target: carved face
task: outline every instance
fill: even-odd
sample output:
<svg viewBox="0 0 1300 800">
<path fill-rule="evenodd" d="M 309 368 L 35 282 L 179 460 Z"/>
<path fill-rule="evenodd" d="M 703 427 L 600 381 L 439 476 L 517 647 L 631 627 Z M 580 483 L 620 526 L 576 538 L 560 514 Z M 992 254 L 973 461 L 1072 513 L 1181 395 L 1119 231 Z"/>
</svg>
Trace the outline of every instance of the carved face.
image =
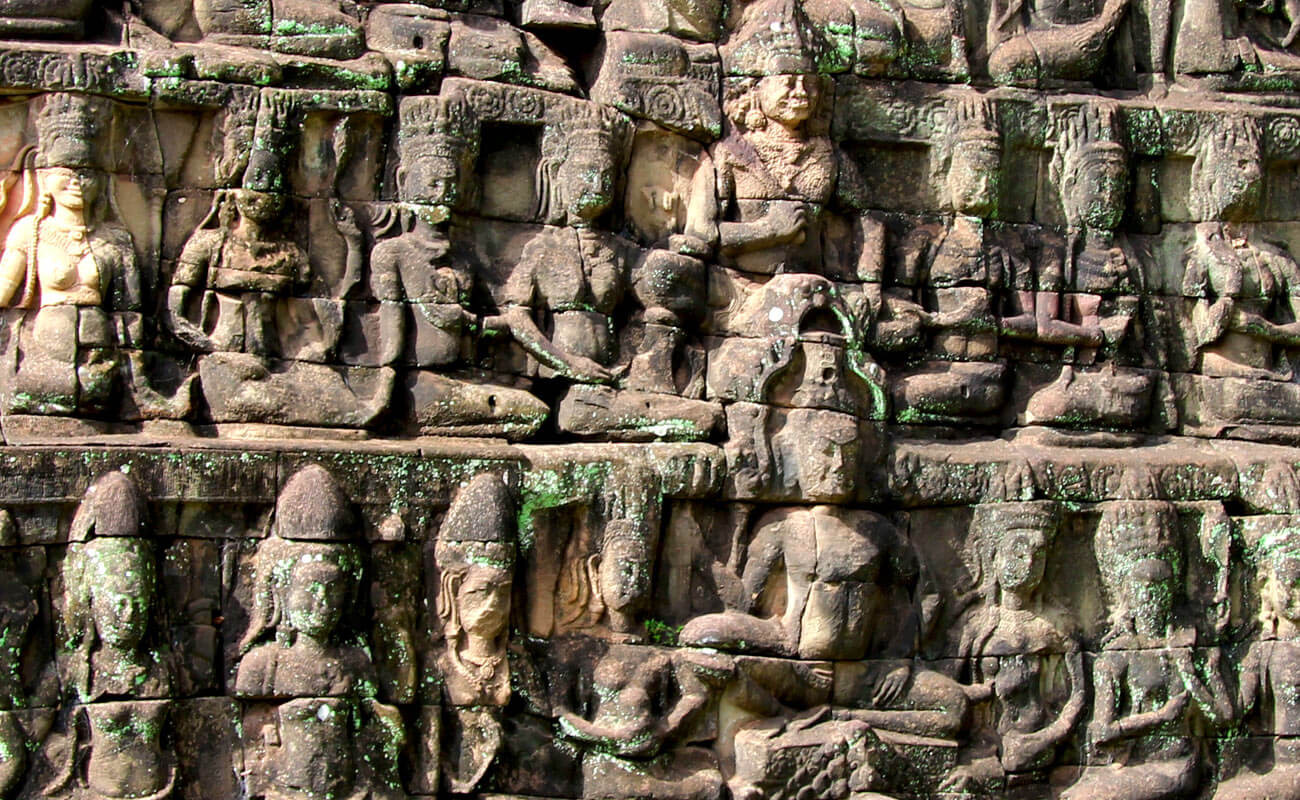
<svg viewBox="0 0 1300 800">
<path fill-rule="evenodd" d="M 56 205 L 75 211 L 79 211 L 94 204 L 103 192 L 105 177 L 95 170 L 60 167 L 50 167 L 39 170 L 39 177 L 44 193 L 51 197 Z"/>
<path fill-rule="evenodd" d="M 1034 589 L 1041 583 L 1045 568 L 1046 539 L 1043 530 L 1028 528 L 1019 528 L 1000 532 L 993 532 L 999 539 L 994 565 L 999 585 L 1005 589 L 1026 591 Z"/>
<path fill-rule="evenodd" d="M 949 185 L 953 210 L 959 213 L 974 216 L 989 216 L 996 206 L 1000 151 L 984 142 L 961 143 L 954 149 L 949 171 Z"/>
<path fill-rule="evenodd" d="M 510 607 L 511 576 L 508 571 L 485 565 L 475 564 L 466 569 L 454 599 L 462 630 L 473 637 L 485 640 L 495 639 L 505 631 L 508 620 Z"/>
<path fill-rule="evenodd" d="M 650 569 L 643 546 L 637 541 L 621 537 L 610 540 L 605 544 L 601 557 L 600 570 L 601 596 L 608 608 L 623 612 L 639 607 L 649 593 Z"/>
<path fill-rule="evenodd" d="M 1174 592 L 1173 569 L 1167 561 L 1154 557 L 1147 557 L 1133 563 L 1122 585 L 1127 607 L 1132 618 L 1137 633 L 1150 636 L 1162 636 L 1166 634 L 1172 611 Z"/>
<path fill-rule="evenodd" d="M 331 637 L 342 618 L 346 605 L 352 578 L 337 565 L 327 560 L 305 559 L 295 566 L 285 601 L 284 613 L 286 622 L 294 631 L 318 641 L 326 641 Z"/>
<path fill-rule="evenodd" d="M 152 565 L 145 561 L 148 557 L 147 550 L 132 539 L 98 539 L 88 554 L 92 564 L 90 590 L 90 607 L 99 639 L 109 645 L 124 650 L 134 649 L 143 639 L 148 629 L 153 596 Z"/>
<path fill-rule="evenodd" d="M 1127 168 L 1122 159 L 1111 157 L 1095 157 L 1085 159 L 1079 166 L 1072 182 L 1067 183 L 1063 196 L 1067 219 L 1074 224 L 1081 224 L 1099 230 L 1113 230 L 1117 228 L 1122 218 L 1127 190 Z"/>
<path fill-rule="evenodd" d="M 279 219 L 284 210 L 284 199 L 281 195 L 246 189 L 239 189 L 234 194 L 235 203 L 241 217 L 246 219 L 265 224 Z"/>
<path fill-rule="evenodd" d="M 595 146 L 596 142 L 587 142 L 580 146 L 570 147 L 567 156 L 559 165 L 554 190 L 558 192 L 569 215 L 578 220 L 589 221 L 598 217 L 609 207 L 613 200 L 614 178 L 610 155 L 604 148 Z"/>
<path fill-rule="evenodd" d="M 1225 150 L 1210 150 L 1205 157 L 1207 162 L 1202 169 L 1202 191 L 1212 198 L 1223 220 L 1234 220 L 1248 218 L 1258 207 L 1262 199 L 1263 189 L 1263 177 L 1258 153 L 1245 145 Z"/>
<path fill-rule="evenodd" d="M 800 74 L 774 75 L 762 77 L 757 86 L 757 96 L 760 109 L 767 118 L 787 127 L 797 127 L 808 120 L 812 115 L 817 89 L 815 76 Z"/>
<path fill-rule="evenodd" d="M 431 154 L 426 154 L 414 158 L 398 170 L 401 196 L 404 201 L 427 204 L 455 206 L 459 198 L 459 180 L 460 172 L 456 160 L 449 157 Z"/>
<path fill-rule="evenodd" d="M 813 501 L 827 501 L 841 499 L 853 493 L 856 475 L 860 465 L 860 449 L 857 426 L 853 419 L 836 414 L 826 414 L 815 411 L 794 411 L 789 415 L 784 432 L 793 439 L 799 487 L 804 496 Z"/>
</svg>

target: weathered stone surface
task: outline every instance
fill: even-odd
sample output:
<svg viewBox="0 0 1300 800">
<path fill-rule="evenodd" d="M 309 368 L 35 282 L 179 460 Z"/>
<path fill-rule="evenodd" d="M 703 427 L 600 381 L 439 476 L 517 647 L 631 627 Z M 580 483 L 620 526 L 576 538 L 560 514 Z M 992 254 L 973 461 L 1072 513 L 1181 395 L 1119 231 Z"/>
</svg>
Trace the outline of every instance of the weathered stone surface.
<svg viewBox="0 0 1300 800">
<path fill-rule="evenodd" d="M 1296 3 L 1112 0 L 1085 3 L 815 0 L 133 0 L 0 0 L 0 695 L 0 798 L 7 800 L 314 800 L 459 797 L 595 800 L 1300 797 L 1300 375 L 1300 113 L 1300 7 Z"/>
</svg>

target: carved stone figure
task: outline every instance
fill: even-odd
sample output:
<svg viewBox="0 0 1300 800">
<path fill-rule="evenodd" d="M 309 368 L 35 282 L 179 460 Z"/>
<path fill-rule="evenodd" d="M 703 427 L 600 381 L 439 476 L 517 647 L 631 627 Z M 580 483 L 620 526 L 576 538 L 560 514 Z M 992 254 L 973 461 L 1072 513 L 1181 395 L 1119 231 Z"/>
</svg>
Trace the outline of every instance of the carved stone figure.
<svg viewBox="0 0 1300 800">
<path fill-rule="evenodd" d="M 1285 249 L 1256 240 L 1249 224 L 1262 199 L 1261 135 L 1257 125 L 1247 118 L 1228 118 L 1220 129 L 1206 132 L 1198 150 L 1193 179 L 1195 203 L 1201 223 L 1196 227 L 1196 238 L 1188 252 L 1183 292 L 1196 300 L 1192 321 L 1200 358 L 1200 373 L 1216 377 L 1244 377 L 1259 380 L 1289 380 L 1291 369 L 1288 359 L 1278 356 L 1299 343 L 1291 301 L 1297 264 Z"/>
<path fill-rule="evenodd" d="M 1271 735 L 1271 766 L 1259 770 L 1244 768 L 1218 785 L 1214 797 L 1250 800 L 1257 798 L 1300 798 L 1300 753 L 1296 752 L 1296 729 L 1300 719 L 1290 689 L 1294 685 L 1297 666 L 1300 612 L 1300 556 L 1294 532 L 1286 529 L 1265 537 L 1258 545 L 1260 563 L 1258 587 L 1260 602 L 1259 638 L 1251 642 L 1241 664 L 1238 682 L 1238 712 L 1257 717 L 1264 733 Z"/>
<path fill-rule="evenodd" d="M 12 372 L 6 404 L 9 413 L 101 413 L 110 409 L 123 360 L 119 350 L 138 323 L 130 317 L 142 307 L 142 281 L 132 237 L 120 220 L 101 157 L 100 138 L 109 134 L 111 109 L 106 100 L 83 95 L 58 93 L 46 95 L 35 116 L 38 145 L 23 155 L 18 182 L 7 191 L 3 218 L 5 225 L 3 253 L 0 257 L 0 307 L 22 310 L 9 316 L 8 355 Z"/>
<path fill-rule="evenodd" d="M 1100 9 L 1092 8 L 1082 11 L 1057 5 L 1013 0 L 1007 3 L 997 2 L 989 6 L 986 37 L 989 54 L 987 68 L 989 76 L 997 83 L 1032 86 L 1055 81 L 1088 81 L 1094 79 L 1112 46 L 1112 38 L 1129 8 L 1130 0 L 1106 0 Z"/>
<path fill-rule="evenodd" d="M 688 651 L 674 653 L 654 648 L 619 645 L 610 649 L 593 670 L 593 689 L 596 696 L 594 714 L 590 720 L 564 709 L 560 717 L 561 731 L 572 740 L 594 749 L 584 757 L 584 798 L 590 800 L 635 796 L 692 799 L 719 798 L 723 782 L 714 756 L 704 749 L 687 745 L 709 727 L 705 719 L 718 686 L 732 671 L 726 658 Z"/>
<path fill-rule="evenodd" d="M 444 782 L 455 792 L 466 792 L 478 784 L 492 764 L 501 743 L 500 709 L 511 699 L 511 675 L 507 654 L 512 584 L 516 553 L 513 522 L 514 504 L 509 488 L 499 474 L 485 473 L 472 479 L 457 495 L 442 524 L 435 549 L 439 578 L 435 603 L 444 638 L 436 658 L 443 683 L 444 704 L 449 714 L 444 728 L 450 728 L 443 760 Z"/>
<path fill-rule="evenodd" d="M 310 465 L 291 476 L 277 499 L 274 535 L 262 543 L 256 555 L 254 615 L 239 649 L 241 655 L 234 681 L 234 694 L 240 698 L 278 702 L 260 733 L 265 751 L 261 775 L 272 792 L 286 796 L 326 794 L 383 797 L 399 788 L 395 767 L 380 756 L 405 740 L 399 711 L 376 701 L 377 675 L 368 650 L 349 629 L 348 611 L 355 607 L 362 573 L 361 553 L 351 541 L 354 523 L 346 499 L 327 470 Z"/>
<path fill-rule="evenodd" d="M 994 107 L 984 98 L 970 97 L 961 99 L 952 110 L 947 135 L 936 174 L 946 173 L 946 188 L 954 215 L 941 229 L 919 228 L 905 244 L 903 277 L 915 287 L 917 310 L 913 312 L 930 332 L 930 359 L 917 370 L 898 377 L 894 392 L 895 413 L 905 420 L 988 417 L 1002 409 L 1006 365 L 997 359 L 1001 289 L 1016 278 L 1011 254 L 998 241 L 987 220 L 996 214 L 1001 170 L 1001 140 Z M 895 316 L 909 312 L 896 307 Z"/>
<path fill-rule="evenodd" d="M 527 245 L 503 289 L 500 313 L 483 320 L 486 328 L 507 331 L 531 355 L 554 373 L 579 382 L 609 383 L 614 379 L 608 365 L 615 355 L 610 317 L 624 293 L 626 279 L 622 255 L 608 236 L 590 227 L 614 200 L 615 170 L 621 149 L 623 122 L 618 115 L 602 108 L 576 105 L 544 128 L 538 170 L 539 183 L 538 218 L 552 225 L 569 224 L 570 228 L 544 232 Z M 536 318 L 544 313 L 549 319 L 548 331 L 541 328 Z"/>
<path fill-rule="evenodd" d="M 1083 660 L 1079 645 L 1043 611 L 1043 582 L 1048 551 L 1059 527 L 1060 509 L 1052 502 L 984 504 L 976 507 L 967 544 L 979 597 L 962 630 L 959 652 L 966 662 L 971 682 L 965 690 L 973 702 L 990 705 L 985 737 L 977 737 L 965 762 L 946 782 L 949 790 L 967 790 L 985 782 L 994 786 L 1008 777 L 1042 776 L 1044 769 L 1050 765 L 1059 745 L 1071 734 L 1082 713 L 1086 697 Z"/>
<path fill-rule="evenodd" d="M 452 210 L 463 207 L 472 190 L 473 165 L 478 145 L 477 121 L 464 99 L 410 98 L 403 104 L 399 143 L 402 164 L 397 168 L 400 204 L 391 210 L 390 228 L 396 228 L 397 235 L 377 243 L 370 256 L 370 293 L 378 303 L 378 354 L 366 354 L 367 360 L 384 365 L 409 363 L 419 368 L 450 368 L 464 364 L 478 320 L 470 302 L 475 283 L 473 273 L 453 256 L 443 223 Z M 420 372 L 411 377 L 411 411 L 421 433 L 501 434 L 521 439 L 535 431 L 549 411 L 539 400 L 517 388 L 480 384 L 454 376 Z"/>
<path fill-rule="evenodd" d="M 176 778 L 175 758 L 166 740 L 174 675 L 170 652 L 159 627 L 157 596 L 157 567 L 148 528 L 148 512 L 140 488 L 122 472 L 108 472 L 89 488 L 71 525 L 72 540 L 64 570 L 65 591 L 63 625 L 69 650 L 66 654 L 65 683 L 79 704 L 77 739 L 87 752 L 79 758 L 75 748 L 66 757 L 76 760 L 49 791 L 54 793 L 69 783 L 105 798 L 166 798 L 172 794 Z"/>
<path fill-rule="evenodd" d="M 1083 424 L 1120 428 L 1139 427 L 1150 415 L 1153 379 L 1149 374 L 1124 367 L 1142 364 L 1144 354 L 1133 349 L 1140 326 L 1138 294 L 1144 290 L 1142 266 L 1124 234 L 1118 230 L 1125 209 L 1129 180 L 1127 155 L 1120 138 L 1118 111 L 1113 105 L 1097 102 L 1085 105 L 1066 119 L 1049 168 L 1059 192 L 1068 228 L 1063 261 L 1041 257 L 1034 292 L 1019 288 L 1020 306 L 1033 310 L 1033 339 L 1040 344 L 1071 349 L 1074 363 L 1062 365 L 1059 376 L 1031 394 L 1025 414 L 1027 421 L 1076 426 Z M 1018 335 L 1027 315 L 1007 322 L 1010 334 Z M 1091 362 L 1104 362 L 1106 369 L 1089 369 Z"/>
<path fill-rule="evenodd" d="M 1093 713 L 1087 728 L 1090 764 L 1061 796 L 1070 800 L 1085 798 L 1173 798 L 1193 795 L 1198 783 L 1199 752 L 1190 736 L 1194 708 L 1213 722 L 1225 722 L 1233 716 L 1232 701 L 1220 673 L 1218 649 L 1196 646 L 1194 629 L 1180 626 L 1176 616 L 1183 567 L 1173 506 L 1165 501 L 1147 500 L 1104 503 L 1094 545 L 1110 614 L 1110 628 L 1093 667 Z"/>
<path fill-rule="evenodd" d="M 340 326 L 337 298 L 347 295 L 359 280 L 362 261 L 361 233 L 351 209 L 336 201 L 330 208 L 346 249 L 343 276 L 333 298 L 313 297 L 315 281 L 307 254 L 287 229 L 291 199 L 285 190 L 283 151 L 292 151 L 292 126 L 296 111 L 290 94 L 266 92 L 256 110 L 252 152 L 236 155 L 233 173 L 243 178 L 241 188 L 219 192 L 211 213 L 182 249 L 167 297 L 167 318 L 173 333 L 193 351 L 205 354 L 198 365 L 204 393 L 217 422 L 250 421 L 333 426 L 366 426 L 387 408 L 394 376 L 389 369 L 338 371 L 311 362 L 330 362 L 334 358 Z M 227 132 L 228 143 L 241 141 L 238 117 Z"/>
</svg>

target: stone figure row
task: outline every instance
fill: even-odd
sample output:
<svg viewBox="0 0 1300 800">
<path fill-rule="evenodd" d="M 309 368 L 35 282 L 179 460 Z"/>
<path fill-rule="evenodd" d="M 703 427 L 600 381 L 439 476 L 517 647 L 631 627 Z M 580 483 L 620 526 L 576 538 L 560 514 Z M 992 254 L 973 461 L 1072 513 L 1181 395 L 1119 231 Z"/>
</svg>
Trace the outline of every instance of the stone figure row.
<svg viewBox="0 0 1300 800">
<path fill-rule="evenodd" d="M 406 82 L 446 67 L 474 76 L 573 84 L 563 61 L 534 34 L 561 30 L 670 35 L 691 42 L 720 42 L 723 62 L 732 74 L 747 74 L 755 50 L 784 48 L 793 37 L 816 54 L 818 66 L 825 71 L 946 81 L 977 79 L 1027 86 L 1091 83 L 1149 88 L 1152 77 L 1235 75 L 1236 81 L 1211 82 L 1216 89 L 1265 90 L 1277 84 L 1250 80 L 1255 71 L 1295 72 L 1296 9 L 1246 3 L 1225 7 L 1196 0 L 1145 3 L 1111 0 L 1067 10 L 1039 3 L 927 3 L 909 0 L 884 5 L 786 0 L 757 0 L 731 7 L 719 2 L 687 3 L 680 0 L 618 0 L 595 8 L 566 0 L 540 7 L 527 3 L 474 2 L 407 5 L 340 0 L 318 3 L 254 0 L 144 0 L 123 13 L 104 13 L 90 3 L 10 2 L 0 7 L 7 39 L 90 39 L 184 55 L 204 48 L 211 58 L 224 49 L 248 51 L 241 56 L 221 54 L 229 74 L 249 81 L 301 56 L 341 60 L 362 74 L 385 74 L 371 62 L 378 56 Z M 767 25 L 773 16 L 798 17 L 799 26 L 782 31 Z M 517 19 L 523 30 L 504 22 Z"/>
<path fill-rule="evenodd" d="M 258 91 L 220 115 L 218 185 L 206 216 L 181 239 L 161 276 L 148 266 L 148 247 L 127 228 L 99 143 L 116 128 L 110 102 L 64 92 L 39 98 L 31 115 L 36 144 L 21 153 L 6 196 L 0 303 L 10 308 L 6 333 L 6 412 L 295 425 L 527 437 L 554 412 L 559 430 L 588 437 L 705 439 L 717 434 L 734 401 L 829 408 L 872 419 L 945 424 L 999 423 L 1008 393 L 1018 394 L 1016 421 L 1082 428 L 1162 430 L 1177 423 L 1212 434 L 1235 425 L 1291 423 L 1297 262 L 1284 247 L 1261 238 L 1253 227 L 1262 194 L 1262 130 L 1250 116 L 1223 116 L 1201 137 L 1190 174 L 1198 225 L 1154 240 L 1121 229 L 1130 182 L 1119 108 L 1109 101 L 1088 101 L 1062 116 L 1049 171 L 1067 222 L 1061 227 L 1010 225 L 995 220 L 1003 142 L 996 106 L 973 92 L 957 98 L 930 156 L 951 213 L 913 218 L 855 211 L 853 192 L 871 191 L 851 159 L 811 126 L 820 78 L 806 73 L 746 79 L 732 135 L 707 150 L 663 131 L 636 134 L 647 164 L 671 167 L 628 173 L 627 237 L 602 230 L 615 199 L 630 130 L 625 117 L 603 106 L 569 99 L 543 124 L 535 182 L 539 227 L 461 217 L 484 165 L 473 93 L 402 99 L 397 131 L 397 203 L 360 206 L 323 200 L 333 233 L 300 243 L 287 167 L 301 116 L 290 93 Z M 781 399 L 779 371 L 821 358 L 839 364 L 821 390 L 851 399 Z M 1170 278 L 1166 241 L 1187 241 Z"/>
<path fill-rule="evenodd" d="M 1280 514 L 1239 520 L 1235 544 L 1223 509 L 1197 506 L 1198 523 L 1168 500 L 1112 500 L 1096 505 L 1090 545 L 1104 621 L 1085 648 L 1083 606 L 1067 602 L 1053 573 L 1066 515 L 1052 500 L 977 505 L 951 551 L 960 568 L 936 585 L 941 535 L 863 509 L 828 505 L 768 507 L 741 531 L 744 555 L 713 570 L 721 610 L 694 614 L 666 641 L 651 598 L 659 547 L 655 513 L 610 519 L 592 507 L 578 514 L 566 546 L 550 530 L 521 552 L 516 531 L 516 489 L 502 473 L 482 473 L 462 486 L 425 550 L 364 548 L 353 506 L 327 471 L 310 465 L 293 474 L 278 495 L 266 538 L 248 539 L 243 566 L 218 567 L 217 548 L 160 551 L 144 493 L 124 472 L 106 472 L 88 490 L 71 521 L 56 603 L 43 601 L 43 547 L 16 547 L 12 518 L 6 516 L 4 706 L 0 713 L 0 792 L 6 796 L 169 797 L 205 769 L 218 797 L 237 769 L 251 796 L 401 796 L 484 790 L 583 797 L 783 797 L 788 787 L 817 786 L 825 798 L 870 791 L 896 796 L 939 791 L 990 793 L 1052 785 L 1069 797 L 1191 797 L 1214 766 L 1222 797 L 1292 797 L 1298 577 L 1296 519 Z M 53 612 L 58 645 L 50 653 L 33 643 Z M 593 522 L 598 530 L 590 556 L 573 549 Z M 164 593 L 186 623 L 163 625 Z M 215 670 L 223 648 L 228 674 L 224 700 Z M 540 620 L 535 608 L 552 591 L 553 620 Z M 179 742 L 208 746 L 201 768 Z M 236 572 L 210 582 L 196 575 L 222 569 Z M 1232 741 L 1207 756 L 1205 744 Z"/>
</svg>

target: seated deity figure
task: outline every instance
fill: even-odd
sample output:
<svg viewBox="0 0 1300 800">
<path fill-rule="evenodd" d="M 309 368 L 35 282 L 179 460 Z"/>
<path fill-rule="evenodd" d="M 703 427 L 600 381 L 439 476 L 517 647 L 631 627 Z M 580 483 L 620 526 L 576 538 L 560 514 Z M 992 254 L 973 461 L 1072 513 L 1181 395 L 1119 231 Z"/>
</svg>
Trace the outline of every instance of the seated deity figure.
<svg viewBox="0 0 1300 800">
<path fill-rule="evenodd" d="M 1124 212 L 1129 178 L 1126 152 L 1120 140 L 1118 109 L 1113 103 L 1090 102 L 1064 120 L 1048 172 L 1058 189 L 1067 225 L 1065 248 L 1060 260 L 1045 253 L 1040 257 L 1034 287 L 1019 286 L 1016 299 L 1021 313 L 1004 321 L 1006 336 L 1031 340 L 1038 345 L 1061 349 L 1067 362 L 1053 381 L 1033 392 L 1027 407 L 1027 421 L 1048 424 L 1084 424 L 1118 428 L 1143 424 L 1150 412 L 1153 377 L 1130 367 L 1150 365 L 1153 355 L 1140 349 L 1149 330 L 1141 325 L 1138 296 L 1144 288 L 1142 265 L 1125 235 L 1118 230 Z"/>
<path fill-rule="evenodd" d="M 362 575 L 361 552 L 351 540 L 355 523 L 344 496 L 326 469 L 309 465 L 293 475 L 277 497 L 273 535 L 260 544 L 256 557 L 253 615 L 240 647 L 241 656 L 235 677 L 234 695 L 246 700 L 276 702 L 271 720 L 261 732 L 267 750 L 259 777 L 266 782 L 266 796 L 286 799 L 307 797 L 382 798 L 400 793 L 395 764 L 380 756 L 405 741 L 399 711 L 376 701 L 377 675 L 367 649 L 352 629 L 349 611 L 355 608 Z"/>
<path fill-rule="evenodd" d="M 1241 662 L 1238 684 L 1238 711 L 1253 721 L 1258 720 L 1261 732 L 1271 737 L 1271 765 L 1259 771 L 1247 766 L 1218 784 L 1214 797 L 1226 800 L 1292 800 L 1300 797 L 1300 709 L 1295 696 L 1295 686 L 1300 683 L 1300 539 L 1291 529 L 1265 536 L 1258 546 L 1260 617 L 1261 629 Z"/>
<path fill-rule="evenodd" d="M 295 109 L 291 97 L 283 92 L 265 96 L 256 111 L 253 151 L 242 156 L 242 187 L 219 192 L 212 211 L 182 248 L 167 297 L 168 320 L 175 335 L 195 352 L 245 353 L 263 360 L 281 355 L 280 331 L 277 326 L 277 302 L 309 290 L 314 277 L 305 251 L 291 236 L 288 227 L 290 198 L 284 185 L 282 155 L 276 150 L 288 150 Z M 335 206 L 336 224 L 347 246 L 343 294 L 359 280 L 362 255 L 360 233 L 351 210 L 340 204 Z M 300 358 L 319 361 L 328 355 L 333 343 L 319 342 Z"/>
<path fill-rule="evenodd" d="M 470 301 L 476 285 L 472 271 L 453 257 L 444 222 L 466 203 L 478 145 L 478 124 L 468 103 L 461 98 L 411 97 L 401 102 L 398 140 L 401 163 L 396 172 L 399 200 L 390 211 L 386 231 L 397 233 L 376 243 L 370 255 L 370 295 L 378 305 L 377 353 L 367 355 L 368 363 L 412 366 L 420 370 L 408 378 L 411 389 L 410 411 L 420 432 L 468 435 L 502 435 L 521 439 L 535 432 L 550 410 L 544 403 L 522 389 L 483 383 L 445 372 L 465 366 L 478 320 Z"/>
<path fill-rule="evenodd" d="M 998 359 L 1000 289 L 1017 274 L 1013 253 L 1003 246 L 987 223 L 996 213 L 1001 165 L 1001 139 L 994 106 L 982 97 L 965 97 L 954 108 L 935 171 L 940 181 L 945 180 L 953 215 L 941 228 L 926 225 L 915 230 L 904 244 L 902 275 L 918 296 L 901 300 L 902 305 L 915 304 L 914 313 L 930 333 L 928 359 L 920 368 L 899 377 L 894 394 L 896 414 L 905 419 L 986 417 L 1002 410 L 1006 365 Z"/>
<path fill-rule="evenodd" d="M 1300 347 L 1300 327 L 1295 300 L 1300 272 L 1294 259 L 1283 247 L 1260 241 L 1249 225 L 1262 199 L 1261 132 L 1257 123 L 1247 118 L 1229 118 L 1216 130 L 1207 132 L 1199 146 L 1193 168 L 1191 197 L 1201 223 L 1197 225 L 1195 241 L 1187 251 L 1183 293 L 1197 302 L 1191 319 L 1203 376 L 1291 381 L 1292 369 L 1285 352 Z"/>
<path fill-rule="evenodd" d="M 1129 8 L 1130 0 L 1103 0 L 1100 9 L 1086 3 L 1083 10 L 1069 4 L 1031 0 L 999 0 L 989 5 L 986 37 L 988 52 L 988 74 L 996 83 L 1032 86 L 1054 81 L 1090 81 L 1095 78 L 1109 52 L 1117 29 Z"/>
<path fill-rule="evenodd" d="M 538 218 L 547 224 L 567 227 L 547 230 L 526 244 L 518 263 L 501 290 L 498 313 L 485 318 L 483 325 L 490 331 L 506 332 L 550 373 L 581 383 L 613 383 L 615 376 L 609 366 L 616 355 L 612 319 L 626 289 L 625 258 L 617 241 L 591 227 L 613 203 L 617 162 L 621 156 L 624 120 L 608 108 L 585 104 L 568 108 L 544 127 L 538 171 Z"/>
<path fill-rule="evenodd" d="M 38 145 L 22 153 L 18 183 L 7 188 L 0 217 L 3 227 L 3 251 L 0 255 L 0 307 L 20 310 L 10 318 L 9 347 L 18 362 L 5 401 L 7 413 L 69 414 L 109 412 L 121 381 L 123 335 L 128 325 L 121 312 L 139 312 L 142 303 L 141 276 L 132 237 L 121 221 L 97 147 L 109 133 L 111 110 L 108 100 L 58 92 L 45 96 L 35 116 Z"/>
<path fill-rule="evenodd" d="M 821 129 L 822 79 L 802 63 L 791 65 L 774 55 L 771 70 L 764 77 L 741 79 L 746 86 L 733 86 L 729 113 L 736 122 L 730 134 L 714 148 L 718 200 L 717 212 L 718 250 L 723 262 L 747 272 L 770 274 L 781 272 L 820 272 L 821 214 L 834 195 L 839 168 L 833 142 Z"/>
<path fill-rule="evenodd" d="M 442 524 L 434 550 L 439 576 L 434 606 L 444 635 L 435 658 L 443 681 L 444 726 L 443 769 L 444 782 L 452 792 L 465 793 L 477 786 L 493 763 L 502 742 L 501 711 L 511 697 L 511 674 L 507 650 L 516 548 L 513 539 L 513 500 L 502 476 L 486 472 L 470 480 L 457 495 Z"/>
<path fill-rule="evenodd" d="M 715 756 L 703 747 L 691 746 L 721 685 L 734 671 L 726 656 L 691 651 L 616 644 L 596 665 L 593 674 L 594 711 L 590 720 L 569 710 L 561 710 L 560 729 L 565 737 L 591 749 L 583 756 L 584 800 L 611 800 L 615 798 L 648 796 L 668 800 L 714 800 L 721 796 L 723 780 Z"/>
<path fill-rule="evenodd" d="M 465 330 L 476 321 L 468 306 L 474 276 L 448 257 L 449 241 L 440 223 L 462 204 L 478 147 L 477 123 L 467 102 L 456 98 L 429 102 L 406 101 L 402 105 L 398 139 L 401 158 L 397 176 L 401 205 L 394 209 L 398 235 L 376 243 L 370 258 L 372 293 L 380 302 L 382 364 L 405 359 L 420 367 L 446 366 L 460 360 Z"/>
<path fill-rule="evenodd" d="M 391 368 L 333 368 L 341 325 L 336 308 L 360 280 L 363 260 L 362 238 L 352 210 L 340 203 L 333 203 L 334 224 L 346 245 L 342 275 L 327 297 L 317 284 L 306 251 L 291 234 L 285 154 L 293 149 L 292 126 L 297 113 L 293 98 L 284 92 L 265 92 L 252 114 L 254 129 L 249 150 L 238 154 L 227 178 L 240 181 L 239 188 L 219 189 L 211 212 L 182 248 L 167 295 L 166 321 L 174 336 L 199 355 L 199 379 L 214 421 L 319 425 L 329 427 L 366 427 L 388 408 L 394 377 Z M 240 141 L 240 126 L 250 122 L 233 114 L 227 140 Z"/>
<path fill-rule="evenodd" d="M 984 504 L 975 508 L 967 545 L 978 599 L 963 624 L 958 650 L 970 682 L 963 687 L 983 719 L 958 768 L 945 780 L 945 790 L 966 791 L 979 786 L 996 786 L 1013 777 L 1019 782 L 1044 779 L 1060 744 L 1072 733 L 1084 707 L 1086 694 L 1083 660 L 1080 645 L 1045 614 L 1042 587 L 1048 550 L 1060 524 L 1060 508 L 1051 501 Z"/>
<path fill-rule="evenodd" d="M 684 626 L 678 641 L 688 645 L 806 660 L 853 661 L 862 666 L 854 680 L 844 682 L 843 695 L 852 705 L 841 713 L 880 730 L 951 739 L 962 729 L 969 704 L 959 686 L 946 676 L 913 667 L 912 658 L 920 632 L 918 592 L 919 564 L 913 547 L 891 522 L 875 512 L 832 505 L 778 508 L 763 514 L 756 522 L 742 576 L 743 606 L 693 619 Z M 851 497 L 852 488 L 833 484 L 856 481 L 855 465 L 838 463 L 842 448 L 829 446 L 823 451 L 814 442 L 804 453 L 812 463 L 803 471 L 810 474 L 818 459 L 836 461 L 822 465 L 817 488 L 832 497 Z"/>
<path fill-rule="evenodd" d="M 174 675 L 173 661 L 157 621 L 157 566 L 148 528 L 147 507 L 139 487 L 121 471 L 104 474 L 90 487 L 73 520 L 65 576 L 63 624 L 68 650 L 65 654 L 64 680 L 85 721 L 83 746 L 89 754 L 78 758 L 76 747 L 67 756 L 77 760 L 62 774 L 62 783 L 109 800 L 162 799 L 171 795 L 176 779 L 176 764 L 167 742 Z M 57 794 L 64 786 L 49 786 L 46 794 Z M 121 736 L 123 730 L 133 731 L 132 737 Z"/>
<path fill-rule="evenodd" d="M 1087 728 L 1087 763 L 1076 781 L 1061 794 L 1063 800 L 1159 800 L 1194 796 L 1199 784 L 1200 754 L 1191 734 L 1196 711 L 1215 725 L 1229 721 L 1235 710 L 1220 671 L 1217 648 L 1195 648 L 1195 628 L 1179 626 L 1174 605 L 1182 580 L 1182 555 L 1176 539 L 1177 521 L 1173 505 L 1164 501 L 1112 501 L 1104 504 L 1094 543 L 1105 598 L 1110 607 L 1110 627 L 1092 669 L 1093 712 Z"/>
</svg>

